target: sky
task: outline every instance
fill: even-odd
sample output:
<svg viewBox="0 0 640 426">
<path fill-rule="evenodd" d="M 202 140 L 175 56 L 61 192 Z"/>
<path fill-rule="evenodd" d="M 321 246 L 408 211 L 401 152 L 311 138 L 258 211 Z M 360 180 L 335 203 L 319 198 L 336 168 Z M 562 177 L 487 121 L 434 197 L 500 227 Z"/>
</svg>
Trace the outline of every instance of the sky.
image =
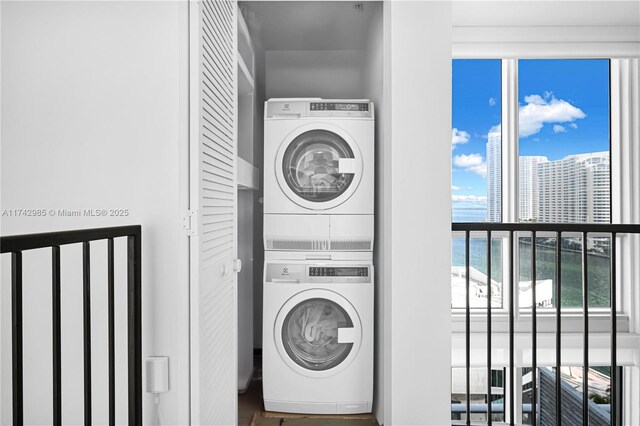
<svg viewBox="0 0 640 426">
<path fill-rule="evenodd" d="M 609 150 L 609 61 L 605 59 L 589 59 L 585 60 L 519 60 L 519 155 L 542 155 L 551 160 L 558 160 L 572 154 Z M 486 150 L 487 134 L 491 131 L 499 131 L 501 118 L 501 64 L 499 60 L 461 60 L 453 60 L 452 149 L 452 193 L 454 209 L 486 207 Z"/>
</svg>

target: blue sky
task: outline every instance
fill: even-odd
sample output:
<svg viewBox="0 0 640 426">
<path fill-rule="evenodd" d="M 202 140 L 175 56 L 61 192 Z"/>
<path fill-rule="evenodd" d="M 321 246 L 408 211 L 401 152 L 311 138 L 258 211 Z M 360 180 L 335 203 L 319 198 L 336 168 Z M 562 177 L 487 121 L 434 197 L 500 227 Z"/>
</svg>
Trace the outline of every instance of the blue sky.
<svg viewBox="0 0 640 426">
<path fill-rule="evenodd" d="M 609 60 L 519 60 L 520 155 L 543 155 L 553 161 L 571 154 L 609 150 Z M 454 208 L 483 207 L 486 194 L 486 137 L 491 128 L 497 129 L 501 119 L 501 65 L 499 60 L 453 60 L 452 158 L 453 164 L 452 189 Z"/>
</svg>

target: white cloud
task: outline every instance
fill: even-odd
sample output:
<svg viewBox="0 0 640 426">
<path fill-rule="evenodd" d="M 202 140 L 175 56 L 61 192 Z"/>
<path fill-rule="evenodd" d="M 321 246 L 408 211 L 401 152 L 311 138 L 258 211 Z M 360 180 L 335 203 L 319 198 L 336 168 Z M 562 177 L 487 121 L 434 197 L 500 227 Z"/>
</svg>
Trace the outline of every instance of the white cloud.
<svg viewBox="0 0 640 426">
<path fill-rule="evenodd" d="M 488 133 L 501 133 L 501 125 L 500 123 L 491 127 Z"/>
<path fill-rule="evenodd" d="M 488 102 L 489 102 L 490 107 L 491 106 L 495 106 L 497 103 L 497 99 L 493 97 L 490 97 Z"/>
<path fill-rule="evenodd" d="M 455 202 L 478 203 L 476 204 L 486 204 L 487 200 L 487 196 L 467 195 L 452 195 L 452 201 Z"/>
<path fill-rule="evenodd" d="M 453 128 L 452 131 L 452 149 L 453 149 L 459 144 L 464 144 L 468 142 L 470 138 L 470 134 L 469 133 L 465 131 L 459 130 L 457 128 Z"/>
<path fill-rule="evenodd" d="M 451 186 L 452 191 L 457 191 L 462 189 L 462 188 L 458 186 L 452 185 L 452 188 Z"/>
<path fill-rule="evenodd" d="M 567 132 L 566 128 L 561 125 L 556 124 L 556 125 L 553 126 L 553 132 L 556 133 L 560 133 Z"/>
<path fill-rule="evenodd" d="M 470 154 L 468 155 L 462 154 L 454 157 L 454 165 L 460 168 L 465 168 L 482 164 L 484 160 L 481 154 Z"/>
<path fill-rule="evenodd" d="M 462 154 L 454 157 L 453 162 L 455 167 L 466 171 L 475 173 L 481 176 L 486 177 L 486 164 L 481 154 L 472 154 L 466 155 Z"/>
<path fill-rule="evenodd" d="M 547 102 L 539 95 L 535 94 L 533 95 L 529 95 L 524 97 L 524 101 L 528 104 L 543 105 Z"/>
<path fill-rule="evenodd" d="M 571 122 L 570 124 L 569 122 L 569 126 L 573 128 L 573 129 L 577 129 L 578 127 L 579 126 L 575 123 Z"/>
<path fill-rule="evenodd" d="M 576 120 L 585 118 L 586 114 L 579 108 L 575 107 L 565 100 L 555 98 L 551 92 L 545 92 L 543 96 L 536 94 L 525 96 L 526 105 L 521 105 L 519 109 L 519 133 L 522 138 L 538 133 L 547 123 L 569 123 L 569 125 Z"/>
</svg>

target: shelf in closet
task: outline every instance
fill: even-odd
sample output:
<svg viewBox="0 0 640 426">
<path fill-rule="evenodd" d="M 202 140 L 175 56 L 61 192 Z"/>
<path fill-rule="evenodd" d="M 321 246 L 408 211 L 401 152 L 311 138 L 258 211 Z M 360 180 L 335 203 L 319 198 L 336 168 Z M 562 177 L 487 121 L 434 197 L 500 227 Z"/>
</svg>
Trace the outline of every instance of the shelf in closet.
<svg viewBox="0 0 640 426">
<path fill-rule="evenodd" d="M 238 28 L 237 37 L 237 48 L 239 56 L 241 57 L 247 66 L 250 75 L 254 75 L 254 59 L 255 57 L 253 45 L 247 24 L 240 9 L 238 7 L 237 14 L 237 30 Z"/>
<path fill-rule="evenodd" d="M 253 93 L 254 89 L 254 80 L 248 68 L 241 55 L 238 54 L 238 94 L 241 95 L 245 95 Z"/>
<path fill-rule="evenodd" d="M 259 170 L 250 163 L 242 158 L 237 156 L 237 186 L 239 190 L 259 190 Z"/>
<path fill-rule="evenodd" d="M 244 95 L 251 94 L 254 90 L 254 51 L 249 31 L 243 15 L 238 7 L 237 14 L 237 26 L 238 30 L 237 37 L 237 52 L 238 74 L 238 95 Z"/>
</svg>

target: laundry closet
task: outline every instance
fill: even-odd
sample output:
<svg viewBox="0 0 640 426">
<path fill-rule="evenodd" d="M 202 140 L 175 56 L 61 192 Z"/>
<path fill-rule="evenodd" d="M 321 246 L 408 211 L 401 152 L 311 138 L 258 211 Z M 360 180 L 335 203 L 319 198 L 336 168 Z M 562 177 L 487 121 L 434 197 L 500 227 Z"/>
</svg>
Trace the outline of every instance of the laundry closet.
<svg viewBox="0 0 640 426">
<path fill-rule="evenodd" d="M 375 117 L 375 163 L 379 164 L 381 148 L 378 135 L 382 126 L 382 77 L 383 71 L 382 2 L 268 1 L 240 1 L 238 6 L 238 254 L 243 266 L 238 278 L 238 389 L 241 394 L 247 389 L 254 374 L 254 354 L 261 354 L 263 346 L 263 308 L 264 244 L 263 239 L 264 175 L 264 133 L 265 101 L 275 98 L 309 98 L 362 100 L 367 99 L 372 102 L 371 115 Z M 382 317 L 381 303 L 381 291 L 375 286 L 374 324 Z M 375 193 L 379 194 L 379 173 L 369 177 L 374 183 Z M 372 231 L 375 264 L 376 246 L 379 242 L 378 235 L 373 239 Z M 376 361 L 373 371 L 378 372 L 382 370 Z M 381 346 L 376 342 L 375 352 Z M 376 216 L 375 229 L 379 228 Z"/>
<path fill-rule="evenodd" d="M 159 412 L 165 424 L 236 424 L 238 393 L 252 379 L 254 350 L 263 350 L 263 300 L 264 102 L 273 98 L 314 98 L 319 111 L 339 111 L 335 105 L 348 98 L 346 108 L 362 107 L 370 99 L 374 130 L 373 203 L 374 233 L 370 273 L 373 290 L 373 413 L 388 424 L 415 424 L 415 413 L 425 397 L 446 419 L 450 396 L 436 388 L 413 392 L 412 383 L 447 382 L 448 368 L 417 370 L 414 365 L 450 365 L 450 331 L 444 326 L 430 331 L 429 339 L 413 339 L 413 325 L 450 317 L 448 295 L 422 283 L 424 269 L 433 283 L 448 283 L 450 269 L 437 253 L 450 239 L 450 215 L 446 209 L 433 209 L 425 223 L 424 210 L 431 205 L 449 205 L 450 145 L 438 142 L 450 139 L 450 4 L 443 2 L 262 1 L 204 0 L 197 1 L 95 2 L 2 2 L 3 54 L 3 114 L 30 119 L 8 120 L 2 131 L 3 185 L 3 207 L 83 210 L 87 208 L 126 209 L 127 216 L 76 216 L 3 217 L 3 235 L 134 225 L 142 225 L 142 341 L 126 340 L 127 295 L 124 245 L 116 258 L 115 423 L 126 423 L 128 408 L 143 415 L 145 425 Z M 25 423 L 51 423 L 51 362 L 38 362 L 50 349 L 50 255 L 41 252 L 41 267 L 28 266 L 39 274 L 24 278 L 25 322 L 24 357 Z M 87 339 L 83 287 L 80 246 L 62 255 L 62 415 L 66 423 L 82 423 L 85 371 L 79 367 Z M 106 384 L 108 328 L 107 299 L 106 246 L 92 245 L 91 308 L 94 422 L 108 424 L 110 386 Z M 160 372 L 169 379 L 168 391 L 158 395 L 146 386 L 147 369 L 127 369 L 128 347 L 141 345 L 142 362 L 159 356 L 169 358 Z M 1 364 L 1 424 L 11 421 L 11 362 Z M 334 270 L 312 270 L 305 264 L 307 274 L 324 281 Z M 127 405 L 127 383 L 137 386 L 137 404 Z M 11 297 L 4 286 L 1 312 L 9 318 Z M 341 340 L 355 340 L 355 330 L 344 330 Z M 10 321 L 2 321 L 2 336 L 10 336 Z M 5 354 L 12 339 L 2 338 Z M 415 235 L 429 235 L 430 245 Z M 358 266 L 347 273 L 366 273 Z M 426 192 L 424 182 L 437 184 Z"/>
</svg>

